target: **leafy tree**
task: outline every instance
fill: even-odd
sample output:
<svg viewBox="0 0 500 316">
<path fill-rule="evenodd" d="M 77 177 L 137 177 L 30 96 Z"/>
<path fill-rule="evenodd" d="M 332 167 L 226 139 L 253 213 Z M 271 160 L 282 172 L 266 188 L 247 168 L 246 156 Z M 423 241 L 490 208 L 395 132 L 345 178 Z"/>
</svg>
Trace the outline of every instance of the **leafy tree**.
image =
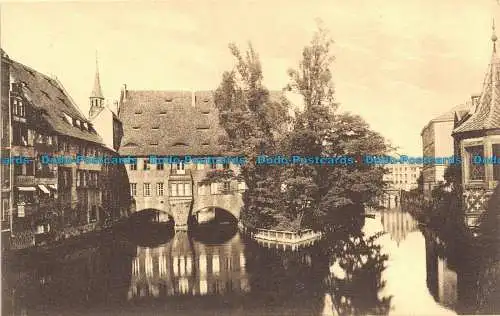
<svg viewBox="0 0 500 316">
<path fill-rule="evenodd" d="M 279 197 L 278 169 L 268 165 L 257 165 L 256 160 L 258 155 L 277 153 L 277 135 L 281 135 L 277 129 L 285 123 L 287 118 L 285 105 L 280 102 L 274 102 L 270 100 L 269 92 L 262 84 L 263 77 L 261 65 L 258 55 L 250 44 L 244 55 L 233 43 L 229 47 L 236 61 L 235 70 L 224 72 L 221 84 L 215 92 L 215 104 L 219 111 L 219 120 L 227 135 L 221 140 L 227 151 L 232 154 L 245 156 L 248 162 L 241 167 L 240 175 L 234 175 L 246 183 L 247 189 L 243 194 L 244 208 L 241 216 L 245 224 L 252 226 L 256 225 L 266 227 L 275 225 L 279 217 Z M 207 175 L 207 181 L 216 182 L 222 176 L 227 179 L 228 175 L 211 173 Z"/>
<path fill-rule="evenodd" d="M 336 114 L 337 106 L 335 102 L 331 68 L 334 57 L 331 51 L 332 40 L 327 30 L 320 26 L 309 45 L 305 47 L 297 70 L 289 70 L 290 82 L 287 89 L 303 95 L 304 109 L 291 119 L 287 116 L 286 101 L 274 102 L 270 100 L 269 93 L 262 83 L 263 76 L 260 61 L 251 44 L 244 54 L 234 45 L 230 45 L 230 50 L 236 61 L 235 70 L 224 72 L 221 84 L 215 92 L 215 104 L 219 111 L 219 120 L 227 135 L 221 140 L 229 153 L 246 156 L 248 162 L 242 166 L 240 174 L 235 176 L 245 181 L 247 188 L 243 196 L 245 205 L 241 215 L 245 225 L 297 230 L 306 227 L 323 227 L 326 222 L 334 222 L 344 215 L 351 217 L 361 211 L 363 205 L 370 204 L 383 188 L 384 168 L 362 164 L 362 155 L 384 155 L 388 149 L 383 137 L 370 129 L 368 125 L 361 117 L 347 113 Z M 278 154 L 312 157 L 344 157 L 335 165 L 307 164 L 293 164 L 281 167 L 256 164 L 258 155 L 274 155 Z M 210 173 L 205 181 L 213 182 L 233 175 Z M 356 160 L 348 160 L 347 155 Z"/>
<path fill-rule="evenodd" d="M 305 226 L 323 226 L 325 221 L 336 220 L 334 215 L 347 210 L 351 211 L 371 202 L 376 195 L 380 194 L 384 185 L 382 179 L 384 172 L 383 168 L 362 164 L 362 155 L 381 155 L 386 153 L 388 148 L 383 138 L 377 133 L 371 130 L 368 125 L 361 117 L 347 113 L 336 114 L 337 106 L 334 97 L 331 67 L 334 57 L 331 52 L 332 41 L 327 30 L 320 26 L 309 45 L 304 48 L 301 61 L 297 70 L 289 70 L 290 82 L 287 88 L 303 95 L 304 110 L 295 117 L 293 128 L 282 146 L 289 155 L 336 157 L 349 156 L 356 160 L 333 165 L 309 164 L 290 165 L 281 175 L 286 188 L 283 193 L 284 212 L 289 219 L 296 219 L 297 229 Z"/>
</svg>

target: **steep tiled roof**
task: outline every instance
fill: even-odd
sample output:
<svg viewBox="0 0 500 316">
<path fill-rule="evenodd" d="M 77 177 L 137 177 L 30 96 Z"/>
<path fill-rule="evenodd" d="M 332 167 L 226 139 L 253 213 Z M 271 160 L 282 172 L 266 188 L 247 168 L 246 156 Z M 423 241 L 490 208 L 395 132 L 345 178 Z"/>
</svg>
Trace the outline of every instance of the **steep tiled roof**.
<svg viewBox="0 0 500 316">
<path fill-rule="evenodd" d="M 78 120 L 88 126 L 89 121 L 83 116 L 74 103 L 69 95 L 65 91 L 60 82 L 15 61 L 12 61 L 11 68 L 11 75 L 17 83 L 22 84 L 24 96 L 31 104 L 35 109 L 40 110 L 42 122 L 39 124 L 47 125 L 53 132 L 96 143 L 102 143 L 101 137 L 94 131 L 90 131 L 84 128 L 82 123 L 80 127 L 74 126 L 73 122 L 67 122 L 69 118 Z"/>
<path fill-rule="evenodd" d="M 493 34 L 493 52 L 490 64 L 487 71 L 483 85 L 483 90 L 476 111 L 466 120 L 460 125 L 454 129 L 453 134 L 483 130 L 496 129 L 500 129 L 500 57 L 497 53 L 496 44 L 497 37 Z"/>
<path fill-rule="evenodd" d="M 119 118 L 123 124 L 123 131 L 124 135 L 121 142 L 120 155 L 135 155 L 139 156 L 158 155 L 223 155 L 222 149 L 219 145 L 219 137 L 224 135 L 225 131 L 221 128 L 218 122 L 218 112 L 215 106 L 212 91 L 200 91 L 196 92 L 182 91 L 141 91 L 127 90 L 119 109 Z M 275 95 L 271 92 L 271 98 L 276 99 Z"/>
<path fill-rule="evenodd" d="M 195 104 L 192 103 L 192 93 L 185 91 L 128 91 L 120 107 L 119 118 L 123 124 L 124 135 L 121 142 L 120 155 L 215 155 L 221 153 L 218 144 L 218 137 L 224 133 L 217 123 L 218 114 L 213 102 L 213 96 L 211 92 L 196 92 Z"/>
</svg>

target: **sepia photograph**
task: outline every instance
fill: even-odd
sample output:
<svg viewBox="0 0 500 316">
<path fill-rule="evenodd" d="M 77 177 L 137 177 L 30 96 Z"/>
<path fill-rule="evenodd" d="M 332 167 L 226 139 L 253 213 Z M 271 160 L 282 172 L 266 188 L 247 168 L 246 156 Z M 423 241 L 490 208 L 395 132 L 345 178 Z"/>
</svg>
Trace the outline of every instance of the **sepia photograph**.
<svg viewBox="0 0 500 316">
<path fill-rule="evenodd" d="M 500 0 L 288 0 L 32 1 L 0 1 L 1 187 L 1 315 L 24 316 L 49 315 L 237 315 L 241 316 L 460 315 L 500 315 L 500 17 Z"/>
</svg>

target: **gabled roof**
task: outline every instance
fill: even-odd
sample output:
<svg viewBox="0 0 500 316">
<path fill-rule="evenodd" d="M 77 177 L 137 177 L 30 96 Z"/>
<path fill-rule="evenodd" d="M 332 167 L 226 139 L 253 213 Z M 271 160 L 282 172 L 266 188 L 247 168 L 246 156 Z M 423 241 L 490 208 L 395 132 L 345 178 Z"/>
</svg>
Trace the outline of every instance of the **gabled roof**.
<svg viewBox="0 0 500 316">
<path fill-rule="evenodd" d="M 497 38 L 494 33 L 492 37 L 493 47 L 493 51 L 490 63 L 484 80 L 482 93 L 476 111 L 466 120 L 460 125 L 454 129 L 453 134 L 476 131 L 483 130 L 500 129 L 500 57 L 497 52 L 496 45 Z"/>
<path fill-rule="evenodd" d="M 84 122 L 87 127 L 89 122 L 81 113 L 76 106 L 59 81 L 41 73 L 16 61 L 12 61 L 10 72 L 14 80 L 23 86 L 22 90 L 24 96 L 36 111 L 38 109 L 41 114 L 40 118 L 44 122 L 34 122 L 34 124 L 48 125 L 52 132 L 69 136 L 88 141 L 102 144 L 102 139 L 94 130 L 90 131 L 84 128 L 82 123 L 79 128 L 72 123 L 74 122 L 67 122 L 69 118 Z"/>
<path fill-rule="evenodd" d="M 455 120 L 455 113 L 459 112 L 460 113 L 467 113 L 470 109 L 471 105 L 469 104 L 461 104 L 452 108 L 448 111 L 434 118 L 427 123 L 424 127 L 421 132 L 421 136 L 422 136 L 424 132 L 430 125 L 434 123 L 447 122 L 454 122 Z"/>
<path fill-rule="evenodd" d="M 121 155 L 134 155 L 138 156 L 159 155 L 196 155 L 200 156 L 215 155 L 223 155 L 222 148 L 219 144 L 219 138 L 226 133 L 219 124 L 218 117 L 218 111 L 215 106 L 213 91 L 142 91 L 126 90 L 118 114 L 123 126 L 123 136 L 119 150 Z"/>
<path fill-rule="evenodd" d="M 454 121 L 455 113 L 458 112 L 466 112 L 469 110 L 470 106 L 466 104 L 461 104 L 454 107 L 448 111 L 436 117 L 429 122 L 439 122 Z"/>
</svg>

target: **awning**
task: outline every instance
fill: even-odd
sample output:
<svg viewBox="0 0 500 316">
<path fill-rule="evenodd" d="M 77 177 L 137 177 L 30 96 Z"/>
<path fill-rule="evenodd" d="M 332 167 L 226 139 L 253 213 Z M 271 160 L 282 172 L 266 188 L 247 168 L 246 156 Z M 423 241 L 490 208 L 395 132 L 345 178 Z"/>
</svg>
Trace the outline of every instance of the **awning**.
<svg viewBox="0 0 500 316">
<path fill-rule="evenodd" d="M 16 188 L 20 191 L 36 191 L 36 188 L 34 187 L 18 187 Z"/>
<path fill-rule="evenodd" d="M 38 185 L 39 189 L 43 191 L 44 193 L 49 194 L 50 194 L 50 192 L 45 185 Z"/>
<path fill-rule="evenodd" d="M 54 190 L 57 190 L 57 185 L 55 184 L 49 184 L 48 187 Z"/>
</svg>

